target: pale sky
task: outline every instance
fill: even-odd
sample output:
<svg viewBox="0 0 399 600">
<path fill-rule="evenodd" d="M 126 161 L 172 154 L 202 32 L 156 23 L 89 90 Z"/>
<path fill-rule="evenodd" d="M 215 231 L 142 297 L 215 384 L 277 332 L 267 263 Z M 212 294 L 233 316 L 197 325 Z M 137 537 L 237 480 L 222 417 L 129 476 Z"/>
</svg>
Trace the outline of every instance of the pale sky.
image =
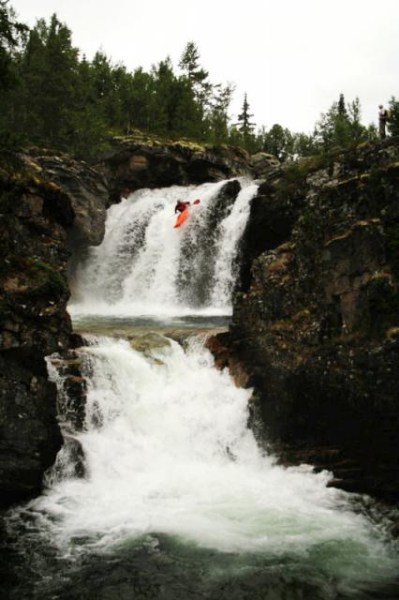
<svg viewBox="0 0 399 600">
<path fill-rule="evenodd" d="M 199 50 L 201 66 L 207 70 L 212 83 L 234 83 L 235 90 L 230 112 L 234 123 L 241 109 L 245 91 L 255 123 L 268 129 L 276 122 L 293 131 L 312 132 L 314 124 L 343 92 L 347 103 L 359 97 L 362 110 L 362 120 L 365 125 L 377 121 L 378 103 L 387 104 L 391 96 L 399 97 L 399 0 L 376 2 L 369 0 L 199 0 L 33 0 L 9 0 L 20 21 L 32 27 L 38 17 L 47 19 L 54 13 L 72 32 L 74 45 L 91 60 L 97 50 L 102 50 L 113 63 L 123 63 L 130 72 L 140 66 L 147 70 L 169 55 L 177 73 L 179 60 L 188 41 L 193 41 Z"/>
</svg>

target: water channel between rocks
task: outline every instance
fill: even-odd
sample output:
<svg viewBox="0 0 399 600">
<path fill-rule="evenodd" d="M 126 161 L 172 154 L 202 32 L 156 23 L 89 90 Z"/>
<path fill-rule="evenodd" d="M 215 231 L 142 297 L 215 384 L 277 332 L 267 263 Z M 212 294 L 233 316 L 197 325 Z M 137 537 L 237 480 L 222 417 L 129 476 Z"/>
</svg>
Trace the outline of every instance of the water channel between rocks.
<svg viewBox="0 0 399 600">
<path fill-rule="evenodd" d="M 84 477 L 77 477 L 70 468 L 73 456 L 61 452 L 56 470 L 48 476 L 48 488 L 41 497 L 7 514 L 5 589 L 9 598 L 56 599 L 205 599 L 398 598 L 395 583 L 398 562 L 395 547 L 385 529 L 390 525 L 375 502 L 327 487 L 329 473 L 314 474 L 308 465 L 285 469 L 260 451 L 247 425 L 250 390 L 236 388 L 227 372 L 216 371 L 211 354 L 202 346 L 206 335 L 225 330 L 228 320 L 197 318 L 156 323 L 144 320 L 78 319 L 75 329 L 85 335 L 89 345 L 78 350 L 88 384 L 85 430 L 74 434 L 84 452 Z"/>
<path fill-rule="evenodd" d="M 4 514 L 1 565 L 3 597 L 13 600 L 169 600 L 308 600 L 399 599 L 397 545 L 389 533 L 391 515 L 369 498 L 351 495 L 328 486 L 329 472 L 314 473 L 309 465 L 285 468 L 259 448 L 248 425 L 251 390 L 236 387 L 227 371 L 216 370 L 211 353 L 204 346 L 205 337 L 226 329 L 231 313 L 231 298 L 238 267 L 239 242 L 257 186 L 246 181 L 233 204 L 220 203 L 224 182 L 194 188 L 141 191 L 110 209 L 104 243 L 93 251 L 73 276 L 71 311 L 75 328 L 87 342 L 76 351 L 87 392 L 83 427 L 77 429 L 62 412 L 63 375 L 49 358 L 49 375 L 59 386 L 60 420 L 67 440 L 47 478 L 43 495 Z M 173 208 L 177 198 L 202 199 L 182 231 L 172 228 Z"/>
</svg>

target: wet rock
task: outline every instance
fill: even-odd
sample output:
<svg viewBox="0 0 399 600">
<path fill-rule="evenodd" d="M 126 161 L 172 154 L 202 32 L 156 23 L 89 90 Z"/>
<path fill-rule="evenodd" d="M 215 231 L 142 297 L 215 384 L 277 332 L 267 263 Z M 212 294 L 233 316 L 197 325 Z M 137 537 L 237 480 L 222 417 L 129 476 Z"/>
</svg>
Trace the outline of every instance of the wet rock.
<svg viewBox="0 0 399 600">
<path fill-rule="evenodd" d="M 160 140 L 152 139 L 141 140 L 136 136 L 120 138 L 115 138 L 111 149 L 96 166 L 97 170 L 101 171 L 109 182 L 111 202 L 115 203 L 120 201 L 121 197 L 126 197 L 128 193 L 144 187 L 152 188 L 179 185 L 200 184 L 206 182 L 214 182 L 242 175 L 251 176 L 253 172 L 249 155 L 242 149 L 231 147 L 209 147 L 187 142 L 166 143 Z"/>
<path fill-rule="evenodd" d="M 57 392 L 54 384 L 49 381 L 44 357 L 74 345 L 71 321 L 66 309 L 70 293 L 67 274 L 71 238 L 79 239 L 79 243 L 98 243 L 102 235 L 105 216 L 104 188 L 101 177 L 83 163 L 34 149 L 20 155 L 20 173 L 1 174 L 0 186 L 0 420 L 0 503 L 10 503 L 40 492 L 43 473 L 54 461 L 62 442 L 56 411 Z M 77 387 L 78 374 L 69 379 L 71 391 Z M 85 205 L 85 214 L 79 207 Z"/>
<path fill-rule="evenodd" d="M 44 361 L 39 352 L 29 352 L 25 349 L 17 349 L 0 353 L 0 504 L 9 504 L 38 493 L 41 489 L 43 472 L 54 462 L 55 456 L 63 443 L 56 418 L 55 396 L 56 392 L 54 384 L 48 381 Z"/>
<path fill-rule="evenodd" d="M 280 162 L 277 157 L 271 154 L 263 152 L 259 152 L 251 156 L 250 160 L 254 173 L 254 177 L 260 179 L 266 177 L 271 170 L 280 166 Z"/>
<path fill-rule="evenodd" d="M 109 198 L 107 182 L 102 176 L 85 162 L 74 160 L 65 155 L 56 155 L 52 153 L 47 153 L 41 149 L 32 149 L 28 152 L 26 160 L 37 165 L 35 178 L 54 191 L 52 205 L 47 208 L 57 214 L 57 220 L 67 229 L 69 238 L 74 244 L 87 246 L 100 244 L 104 236 L 106 213 L 106 209 L 109 204 Z"/>
<path fill-rule="evenodd" d="M 73 436 L 68 434 L 64 434 L 63 439 L 64 441 L 62 450 L 58 453 L 56 461 L 52 469 L 46 476 L 46 482 L 51 483 L 53 482 L 71 478 L 84 478 L 87 472 L 84 452 L 80 441 Z"/>
<path fill-rule="evenodd" d="M 53 354 L 47 359 L 55 371 L 58 382 L 58 393 L 57 397 L 58 411 L 58 415 L 63 427 L 63 431 L 72 433 L 80 431 L 84 428 L 85 418 L 86 414 L 85 410 L 87 394 L 87 384 L 85 379 L 81 374 L 81 357 L 73 350 L 68 350 L 60 354 Z"/>
<path fill-rule="evenodd" d="M 367 145 L 332 158 L 310 159 L 294 167 L 289 165 L 270 172 L 252 202 L 250 218 L 245 235 L 245 255 L 239 288 L 235 296 L 230 345 L 255 388 L 251 411 L 257 424 L 256 431 L 261 443 L 277 452 L 283 462 L 310 462 L 318 468 L 327 468 L 334 473 L 333 485 L 352 491 L 364 492 L 392 501 L 399 499 L 398 446 L 399 406 L 397 402 L 398 372 L 395 366 L 398 358 L 399 290 L 397 250 L 399 237 L 399 174 L 396 166 L 399 156 L 399 140 L 391 140 L 389 144 Z M 330 460 L 325 460 L 326 451 L 331 451 Z"/>
</svg>

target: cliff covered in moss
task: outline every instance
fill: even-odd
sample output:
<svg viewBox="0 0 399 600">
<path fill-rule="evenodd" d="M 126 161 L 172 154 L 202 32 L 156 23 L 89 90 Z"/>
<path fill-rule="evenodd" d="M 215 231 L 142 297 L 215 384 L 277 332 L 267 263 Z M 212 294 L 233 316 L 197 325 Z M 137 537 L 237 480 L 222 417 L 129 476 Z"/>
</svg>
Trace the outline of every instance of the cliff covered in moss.
<svg viewBox="0 0 399 600">
<path fill-rule="evenodd" d="M 65 157 L 33 149 L 29 152 L 12 158 L 13 162 L 0 170 L 0 429 L 0 504 L 5 504 L 32 495 L 40 490 L 44 471 L 53 463 L 62 441 L 56 417 L 56 388 L 48 379 L 45 357 L 53 352 L 66 350 L 73 345 L 71 321 L 66 309 L 69 293 L 67 267 L 71 247 L 100 242 L 103 235 L 108 193 L 106 185 L 102 178 L 88 166 Z"/>
<path fill-rule="evenodd" d="M 390 500 L 399 498 L 399 392 L 399 141 L 391 139 L 379 144 L 365 146 L 321 159 L 312 159 L 275 169 L 269 173 L 252 202 L 250 219 L 244 237 L 243 262 L 239 289 L 235 296 L 233 321 L 228 343 L 232 355 L 245 366 L 249 384 L 255 388 L 251 409 L 253 424 L 262 443 L 274 449 L 285 463 L 311 462 L 319 469 L 326 468 L 334 472 L 334 485 L 353 491 L 366 492 Z"/>
<path fill-rule="evenodd" d="M 241 175 L 253 176 L 254 168 L 259 169 L 259 158 L 252 163 L 251 158 L 247 152 L 239 148 L 228 146 L 217 146 L 201 145 L 185 140 L 169 141 L 153 136 L 135 133 L 135 135 L 113 138 L 111 148 L 96 164 L 96 168 L 103 173 L 109 183 L 111 203 L 119 202 L 121 193 L 125 195 L 140 188 L 168 187 L 174 185 L 187 185 L 218 181 Z M 263 164 L 267 166 L 274 158 L 269 155 L 263 153 Z"/>
<path fill-rule="evenodd" d="M 7 503 L 39 492 L 44 470 L 51 464 L 62 441 L 56 417 L 56 389 L 48 380 L 45 357 L 58 350 L 67 351 L 75 344 L 71 323 L 66 309 L 69 296 L 68 271 L 72 259 L 102 240 L 107 206 L 132 189 L 219 180 L 244 174 L 262 178 L 242 244 L 242 263 L 230 333 L 219 340 L 228 346 L 228 362 L 233 363 L 240 382 L 255 386 L 250 417 L 260 442 L 272 448 L 286 464 L 305 462 L 334 471 L 334 484 L 349 490 L 367 492 L 393 501 L 399 497 L 397 426 L 399 421 L 397 364 L 399 353 L 398 283 L 399 271 L 399 144 L 396 139 L 331 156 L 281 166 L 267 154 L 252 157 L 233 149 L 195 148 L 181 144 L 127 139 L 115 141 L 114 150 L 94 167 L 35 148 L 19 156 L 19 167 L 0 172 L 0 233 L 1 237 L 0 304 L 0 502 Z"/>
<path fill-rule="evenodd" d="M 219 180 L 239 174 L 250 174 L 252 169 L 247 154 L 234 149 L 197 147 L 183 142 L 171 144 L 155 139 L 130 138 L 114 140 L 113 150 L 93 168 L 84 162 L 35 147 L 12 157 L 10 162 L 0 167 L 0 505 L 20 500 L 40 491 L 44 472 L 53 463 L 62 441 L 56 414 L 56 386 L 48 380 L 46 357 L 56 351 L 68 357 L 75 343 L 71 321 L 67 311 L 73 265 L 89 246 L 101 244 L 104 233 L 107 207 L 131 190 L 141 187 L 155 187 Z M 70 374 L 70 385 L 78 396 L 80 392 L 79 371 Z"/>
</svg>

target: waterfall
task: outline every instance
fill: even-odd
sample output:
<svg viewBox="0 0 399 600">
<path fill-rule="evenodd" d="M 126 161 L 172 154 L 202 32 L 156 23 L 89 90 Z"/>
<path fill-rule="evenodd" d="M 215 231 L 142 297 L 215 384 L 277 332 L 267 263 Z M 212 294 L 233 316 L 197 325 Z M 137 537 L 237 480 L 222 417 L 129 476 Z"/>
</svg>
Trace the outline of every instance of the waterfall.
<svg viewBox="0 0 399 600">
<path fill-rule="evenodd" d="M 70 552 L 72 540 L 81 540 L 97 549 L 110 547 L 126 540 L 144 540 L 149 535 L 166 535 L 224 553 L 257 553 L 280 558 L 292 556 L 302 560 L 310 553 L 333 575 L 351 579 L 366 571 L 373 576 L 388 572 L 389 559 L 378 535 L 362 515 L 354 513 L 344 492 L 325 486 L 331 476 L 326 472 L 314 475 L 309 467 L 285 468 L 276 465 L 274 459 L 260 451 L 247 425 L 250 391 L 235 387 L 226 371 L 221 372 L 214 369 L 212 357 L 198 338 L 190 339 L 185 351 L 178 343 L 160 336 L 158 342 L 144 354 L 132 349 L 128 341 L 94 337 L 89 347 L 79 349 L 84 373 L 89 383 L 85 430 L 75 435 L 84 450 L 87 471 L 86 478 L 62 478 L 51 485 L 45 495 L 32 503 L 62 550 Z"/>
<path fill-rule="evenodd" d="M 66 441 L 54 467 L 47 473 L 43 495 L 9 512 L 6 532 L 14 541 L 12 556 L 17 556 L 14 579 L 21 580 L 9 600 L 30 597 L 34 600 L 68 600 L 145 597 L 160 600 L 220 599 L 283 600 L 311 599 L 336 600 L 396 597 L 397 548 L 386 532 L 386 521 L 370 501 L 328 486 L 332 475 L 325 471 L 315 474 L 310 466 L 284 467 L 258 447 L 248 424 L 252 390 L 236 388 L 227 370 L 218 371 L 204 342 L 204 332 L 187 337 L 180 344 L 170 338 L 156 321 L 149 319 L 153 331 L 136 326 L 121 333 L 114 326 L 119 317 L 130 319 L 144 314 L 165 323 L 175 315 L 207 315 L 210 320 L 229 314 L 237 270 L 240 242 L 257 184 L 243 179 L 235 199 L 226 187 L 227 182 L 161 190 L 141 190 L 109 209 L 104 242 L 92 250 L 74 275 L 71 312 L 76 323 L 87 314 L 97 323 L 111 323 L 112 338 L 85 334 L 85 344 L 69 362 L 79 365 L 87 392 L 85 409 L 75 416 L 76 401 L 69 398 L 68 371 L 59 355 L 48 357 L 49 376 L 59 390 L 59 417 Z M 197 200 L 201 203 L 191 206 L 189 218 L 180 229 L 174 228 L 174 207 L 177 199 Z M 364 509 L 378 514 L 378 526 Z M 387 586 L 396 586 L 391 596 Z"/>
<path fill-rule="evenodd" d="M 100 247 L 91 249 L 88 258 L 78 269 L 74 286 L 74 294 L 70 309 L 73 314 L 144 315 L 229 314 L 231 310 L 231 296 L 236 276 L 238 247 L 249 212 L 249 202 L 256 192 L 258 186 L 249 180 L 240 179 L 241 189 L 235 202 L 218 209 L 218 198 L 227 182 L 185 187 L 174 187 L 156 190 L 139 190 L 109 209 L 104 240 Z M 175 219 L 174 210 L 177 199 L 192 201 L 199 198 L 200 204 L 191 206 L 188 219 L 180 229 L 174 228 Z"/>
</svg>

